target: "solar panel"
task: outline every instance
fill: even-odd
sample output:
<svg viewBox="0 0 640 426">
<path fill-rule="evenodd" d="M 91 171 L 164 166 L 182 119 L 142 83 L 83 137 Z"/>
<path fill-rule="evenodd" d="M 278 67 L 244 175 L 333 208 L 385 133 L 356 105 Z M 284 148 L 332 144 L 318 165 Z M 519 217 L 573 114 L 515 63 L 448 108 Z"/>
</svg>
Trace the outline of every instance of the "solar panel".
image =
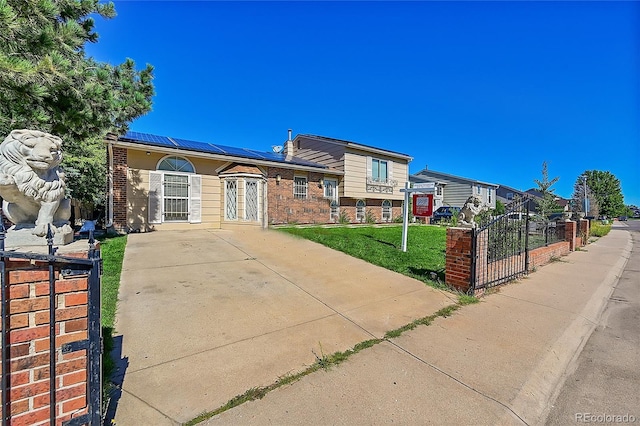
<svg viewBox="0 0 640 426">
<path fill-rule="evenodd" d="M 146 143 L 155 145 L 175 147 L 175 143 L 174 145 L 169 138 L 162 136 L 155 135 L 151 134 L 128 131 L 122 138 Z"/>
<path fill-rule="evenodd" d="M 201 152 L 215 153 L 219 154 L 224 153 L 216 147 L 208 143 L 192 141 L 183 139 L 175 138 L 171 138 L 176 144 L 180 148 L 198 151 Z"/>
<path fill-rule="evenodd" d="M 283 153 L 256 151 L 256 150 L 219 145 L 215 145 L 211 143 L 193 141 L 177 138 L 172 138 L 144 133 L 129 131 L 120 139 L 130 140 L 149 145 L 177 148 L 194 151 L 232 156 L 249 159 L 262 160 L 306 166 L 328 168 L 323 165 L 294 157 L 287 160 Z"/>
</svg>

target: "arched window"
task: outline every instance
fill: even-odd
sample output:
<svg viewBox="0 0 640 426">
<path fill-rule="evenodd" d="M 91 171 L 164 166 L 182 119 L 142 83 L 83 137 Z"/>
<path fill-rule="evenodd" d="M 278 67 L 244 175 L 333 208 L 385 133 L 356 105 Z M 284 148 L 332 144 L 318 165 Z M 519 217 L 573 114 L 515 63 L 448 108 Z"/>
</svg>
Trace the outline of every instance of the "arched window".
<svg viewBox="0 0 640 426">
<path fill-rule="evenodd" d="M 364 200 L 358 200 L 356 203 L 356 221 L 363 222 L 365 219 L 365 214 L 366 204 Z"/>
<path fill-rule="evenodd" d="M 339 202 L 335 200 L 333 200 L 330 205 L 330 221 L 336 223 L 340 221 L 340 211 Z"/>
<path fill-rule="evenodd" d="M 382 221 L 386 222 L 390 222 L 392 219 L 392 204 L 390 200 L 384 200 L 382 203 Z"/>
<path fill-rule="evenodd" d="M 183 157 L 173 156 L 167 156 L 160 161 L 157 166 L 157 171 L 150 171 L 149 184 L 149 223 L 160 223 L 172 221 L 189 222 L 196 223 L 201 221 L 201 175 L 195 175 L 195 169 L 192 163 Z"/>
<path fill-rule="evenodd" d="M 187 173 L 195 173 L 195 169 L 190 161 L 184 158 L 175 156 L 169 156 L 164 158 L 158 163 L 157 170 L 178 172 Z"/>
</svg>

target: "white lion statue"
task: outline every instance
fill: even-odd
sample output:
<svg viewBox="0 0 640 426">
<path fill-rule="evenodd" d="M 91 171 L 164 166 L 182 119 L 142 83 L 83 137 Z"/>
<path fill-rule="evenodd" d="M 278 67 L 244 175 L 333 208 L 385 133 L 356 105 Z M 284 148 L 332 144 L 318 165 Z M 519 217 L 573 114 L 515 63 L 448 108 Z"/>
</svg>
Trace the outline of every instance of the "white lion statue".
<svg viewBox="0 0 640 426">
<path fill-rule="evenodd" d="M 13 130 L 0 145 L 0 195 L 3 199 L 3 214 L 16 225 L 35 225 L 32 233 L 38 236 L 46 235 L 49 223 L 53 233 L 57 232 L 57 226 L 67 225 L 71 212 L 70 200 L 65 198 L 65 189 L 64 174 L 58 167 L 62 159 L 62 140 L 58 137 L 37 130 Z"/>
<path fill-rule="evenodd" d="M 479 197 L 472 195 L 467 200 L 461 210 L 458 217 L 459 219 L 459 224 L 474 227 L 476 226 L 475 220 L 475 216 L 479 214 L 483 210 L 482 203 Z"/>
</svg>

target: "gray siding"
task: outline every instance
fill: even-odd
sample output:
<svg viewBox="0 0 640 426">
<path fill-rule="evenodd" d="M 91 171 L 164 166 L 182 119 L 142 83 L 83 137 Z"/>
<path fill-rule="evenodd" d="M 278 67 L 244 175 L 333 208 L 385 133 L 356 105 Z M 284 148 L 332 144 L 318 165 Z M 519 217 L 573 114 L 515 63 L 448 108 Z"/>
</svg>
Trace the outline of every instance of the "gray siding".
<svg viewBox="0 0 640 426">
<path fill-rule="evenodd" d="M 299 146 L 294 146 L 295 156 L 306 160 L 316 162 L 337 170 L 344 171 L 344 163 L 345 147 L 337 144 L 330 143 L 299 137 L 298 140 L 300 144 Z"/>
</svg>

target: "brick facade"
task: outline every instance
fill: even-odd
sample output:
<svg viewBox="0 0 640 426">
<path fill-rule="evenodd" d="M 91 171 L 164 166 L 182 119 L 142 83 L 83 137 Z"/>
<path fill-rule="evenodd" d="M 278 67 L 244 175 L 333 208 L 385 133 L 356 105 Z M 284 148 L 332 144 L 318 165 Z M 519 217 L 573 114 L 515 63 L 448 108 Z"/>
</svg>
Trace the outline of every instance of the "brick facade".
<svg viewBox="0 0 640 426">
<path fill-rule="evenodd" d="M 50 415 L 49 396 L 50 383 L 49 356 L 49 280 L 48 263 L 42 262 L 31 263 L 27 260 L 9 260 L 7 264 L 7 280 L 9 299 L 8 307 L 9 393 L 10 415 L 9 424 L 14 425 L 47 425 Z M 57 424 L 87 413 L 87 355 L 85 350 L 62 354 L 60 349 L 63 344 L 86 339 L 88 322 L 88 284 L 86 276 L 65 278 L 56 270 L 56 323 L 55 327 L 56 341 L 56 412 Z M 86 258 L 87 252 L 64 255 Z"/>
<path fill-rule="evenodd" d="M 267 173 L 268 215 L 270 224 L 293 223 L 328 223 L 330 219 L 330 200 L 324 197 L 324 190 L 320 184 L 320 180 L 324 177 L 321 173 L 295 171 L 291 169 L 275 168 L 269 168 Z M 294 176 L 307 177 L 307 197 L 303 199 L 294 197 Z"/>
<path fill-rule="evenodd" d="M 113 147 L 113 225 L 115 230 L 119 232 L 125 232 L 128 230 L 127 217 L 127 184 L 128 158 L 127 148 Z"/>
<path fill-rule="evenodd" d="M 330 214 L 331 208 L 331 200 L 324 198 L 324 189 L 320 182 L 325 176 L 321 173 L 295 171 L 290 169 L 274 168 L 269 168 L 267 173 L 268 213 L 270 224 L 296 223 L 304 224 L 308 223 L 312 224 L 335 223 L 337 220 L 331 220 Z M 356 223 L 356 199 L 342 197 L 339 201 L 340 212 L 346 217 L 349 223 Z M 382 199 L 364 199 L 366 204 L 365 211 L 377 223 L 382 222 Z M 307 177 L 307 198 L 303 199 L 294 197 L 294 176 Z M 402 215 L 402 200 L 391 200 L 391 221 Z"/>
</svg>

